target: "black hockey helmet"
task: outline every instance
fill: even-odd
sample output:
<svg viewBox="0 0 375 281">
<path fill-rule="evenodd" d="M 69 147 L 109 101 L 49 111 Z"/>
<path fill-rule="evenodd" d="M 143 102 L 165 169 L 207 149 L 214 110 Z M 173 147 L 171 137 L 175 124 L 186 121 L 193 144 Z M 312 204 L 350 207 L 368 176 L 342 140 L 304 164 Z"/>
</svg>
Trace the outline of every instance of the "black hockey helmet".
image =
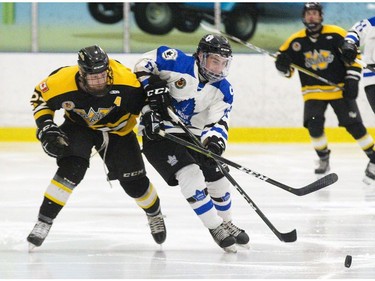
<svg viewBox="0 0 375 281">
<path fill-rule="evenodd" d="M 312 34 L 318 33 L 322 26 L 323 16 L 323 9 L 322 5 L 318 2 L 307 2 L 306 4 L 305 2 L 302 12 L 302 21 L 308 30 L 311 36 Z M 311 23 L 306 22 L 305 17 L 306 12 L 310 10 L 314 10 L 318 11 L 321 18 L 321 21 L 319 22 L 309 22 Z"/>
<path fill-rule="evenodd" d="M 214 34 L 208 34 L 204 36 L 203 36 L 198 45 L 197 52 L 197 53 L 201 52 L 219 54 L 220 56 L 228 58 L 232 55 L 232 50 L 228 40 L 223 36 Z"/>
<path fill-rule="evenodd" d="M 85 91 L 94 96 L 99 97 L 105 96 L 111 88 L 113 83 L 113 74 L 111 69 L 109 65 L 109 60 L 108 56 L 104 50 L 97 45 L 87 47 L 83 48 L 78 52 L 78 63 L 81 86 L 83 87 Z M 89 76 L 92 75 L 93 77 Z"/>
<path fill-rule="evenodd" d="M 204 79 L 210 82 L 215 82 L 219 81 L 223 79 L 228 75 L 229 71 L 230 64 L 232 59 L 232 50 L 228 40 L 224 37 L 220 35 L 212 34 L 208 34 L 202 37 L 198 45 L 196 53 L 194 55 L 197 59 L 198 69 L 199 67 L 199 72 Z M 211 70 L 207 63 L 208 57 L 213 55 L 215 56 L 222 57 L 218 60 L 224 60 L 225 65 L 223 65 L 223 69 L 218 72 Z"/>
<path fill-rule="evenodd" d="M 97 45 L 93 45 L 95 46 L 86 47 L 81 49 L 78 53 L 78 63 L 80 70 L 83 74 L 93 74 L 100 73 L 109 69 L 109 60 L 107 54 Z"/>
</svg>

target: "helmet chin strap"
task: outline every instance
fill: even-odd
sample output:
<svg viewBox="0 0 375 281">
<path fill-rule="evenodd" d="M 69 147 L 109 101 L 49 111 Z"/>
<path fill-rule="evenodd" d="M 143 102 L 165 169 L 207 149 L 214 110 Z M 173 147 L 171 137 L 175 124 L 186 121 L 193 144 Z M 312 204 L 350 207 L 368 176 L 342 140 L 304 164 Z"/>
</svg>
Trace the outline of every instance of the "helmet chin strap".
<svg viewBox="0 0 375 281">
<path fill-rule="evenodd" d="M 304 22 L 305 27 L 306 25 L 307 31 L 307 35 L 309 36 L 313 36 L 320 33 L 322 29 L 322 24 L 320 23 L 308 23 Z"/>
</svg>

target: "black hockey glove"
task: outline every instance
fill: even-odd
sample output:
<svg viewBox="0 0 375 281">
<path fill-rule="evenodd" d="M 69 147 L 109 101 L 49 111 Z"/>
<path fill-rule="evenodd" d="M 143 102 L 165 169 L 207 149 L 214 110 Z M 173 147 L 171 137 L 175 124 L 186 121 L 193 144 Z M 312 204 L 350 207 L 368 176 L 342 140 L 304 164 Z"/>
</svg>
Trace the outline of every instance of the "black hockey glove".
<svg viewBox="0 0 375 281">
<path fill-rule="evenodd" d="M 62 156 L 65 147 L 68 146 L 68 138 L 63 131 L 61 131 L 57 125 L 51 120 L 46 120 L 37 130 L 37 137 L 40 141 L 43 149 L 45 153 L 52 157 L 56 158 Z"/>
<path fill-rule="evenodd" d="M 275 63 L 276 68 L 280 71 L 287 75 L 291 72 L 291 68 L 290 66 L 292 62 L 292 61 L 289 55 L 285 53 L 280 53 L 277 57 Z"/>
<path fill-rule="evenodd" d="M 156 75 L 152 75 L 149 79 L 149 83 L 145 87 L 146 92 L 151 110 L 158 112 L 163 120 L 169 120 L 171 119 L 168 113 L 167 108 L 171 106 L 171 98 L 169 92 L 169 88 L 166 81 L 161 79 Z"/>
<path fill-rule="evenodd" d="M 152 111 L 148 111 L 141 116 L 141 122 L 143 122 L 144 127 L 143 131 L 143 135 L 147 138 L 151 140 L 155 140 L 163 138 L 157 133 L 159 133 L 161 129 L 165 129 L 163 123 L 161 123 L 161 118 L 159 113 L 157 112 Z"/>
<path fill-rule="evenodd" d="M 340 50 L 342 54 L 342 60 L 346 63 L 350 65 L 354 62 L 356 58 L 358 53 L 358 49 L 355 43 L 350 42 L 348 41 L 344 41 L 341 46 L 340 49 Z"/>
<path fill-rule="evenodd" d="M 359 79 L 347 78 L 346 77 L 345 82 L 343 94 L 343 97 L 350 100 L 353 100 L 357 98 L 359 89 Z"/>
<path fill-rule="evenodd" d="M 205 141 L 205 145 L 206 149 L 210 151 L 215 154 L 221 156 L 225 149 L 225 143 L 223 139 L 216 136 L 210 136 L 212 137 L 208 137 Z M 217 165 L 215 160 L 212 158 L 207 157 L 205 164 L 208 166 L 215 166 Z"/>
</svg>

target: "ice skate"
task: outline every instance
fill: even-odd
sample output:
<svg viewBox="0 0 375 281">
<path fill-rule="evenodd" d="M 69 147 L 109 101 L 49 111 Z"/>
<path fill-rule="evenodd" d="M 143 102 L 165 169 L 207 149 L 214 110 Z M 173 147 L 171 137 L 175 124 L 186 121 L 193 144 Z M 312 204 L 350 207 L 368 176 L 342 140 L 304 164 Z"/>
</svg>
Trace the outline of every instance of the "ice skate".
<svg viewBox="0 0 375 281">
<path fill-rule="evenodd" d="M 235 225 L 230 221 L 228 222 L 224 222 L 223 224 L 226 229 L 236 240 L 236 244 L 240 246 L 248 249 L 250 248 L 249 241 L 250 240 L 249 237 L 246 232 Z"/>
<path fill-rule="evenodd" d="M 375 185 L 375 163 L 373 163 L 369 162 L 365 171 L 365 178 L 364 176 L 363 182 L 367 184 L 368 185 Z"/>
<path fill-rule="evenodd" d="M 155 216 L 151 216 L 147 215 L 148 222 L 150 227 L 152 236 L 156 243 L 161 244 L 166 240 L 166 229 L 163 216 L 161 212 L 159 214 Z"/>
<path fill-rule="evenodd" d="M 35 225 L 33 229 L 29 235 L 28 234 L 27 240 L 30 244 L 29 245 L 29 250 L 31 250 L 37 247 L 41 246 L 48 234 L 52 225 L 52 224 L 47 223 L 39 220 Z"/>
<path fill-rule="evenodd" d="M 216 243 L 225 251 L 231 253 L 236 253 L 237 251 L 235 244 L 236 243 L 236 239 L 227 231 L 225 226 L 223 222 L 221 225 L 214 229 L 209 229 L 209 231 Z"/>
<path fill-rule="evenodd" d="M 330 171 L 329 158 L 327 157 L 323 158 L 320 158 L 318 162 L 318 166 L 315 170 L 315 174 L 322 175 L 328 173 Z"/>
</svg>

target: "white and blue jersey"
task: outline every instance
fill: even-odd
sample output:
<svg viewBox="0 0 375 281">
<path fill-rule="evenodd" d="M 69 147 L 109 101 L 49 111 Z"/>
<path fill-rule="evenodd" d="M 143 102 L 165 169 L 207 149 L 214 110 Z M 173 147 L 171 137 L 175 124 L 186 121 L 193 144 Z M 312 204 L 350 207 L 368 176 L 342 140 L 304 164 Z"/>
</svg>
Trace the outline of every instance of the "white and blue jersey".
<svg viewBox="0 0 375 281">
<path fill-rule="evenodd" d="M 194 56 L 187 55 L 179 50 L 162 46 L 157 49 L 144 54 L 142 58 L 136 63 L 134 71 L 143 85 L 147 85 L 149 76 L 152 74 L 157 75 L 168 83 L 173 106 L 177 115 L 182 119 L 187 126 L 195 135 L 200 136 L 202 144 L 207 137 L 215 135 L 227 141 L 228 137 L 228 123 L 233 101 L 233 90 L 231 84 L 225 79 L 212 83 L 201 83 L 199 79 L 198 67 Z M 164 121 L 165 128 L 168 133 L 183 133 L 183 130 L 169 121 Z M 139 132 L 142 130 L 142 124 L 140 124 Z"/>
<path fill-rule="evenodd" d="M 364 19 L 354 24 L 352 28 L 348 32 L 345 38 L 345 40 L 353 42 L 359 47 L 364 46 L 363 57 L 364 63 L 371 65 L 375 65 L 375 17 L 371 17 L 373 18 Z M 363 80 L 364 86 L 372 85 L 375 84 L 375 73 L 367 69 L 363 69 Z"/>
</svg>

